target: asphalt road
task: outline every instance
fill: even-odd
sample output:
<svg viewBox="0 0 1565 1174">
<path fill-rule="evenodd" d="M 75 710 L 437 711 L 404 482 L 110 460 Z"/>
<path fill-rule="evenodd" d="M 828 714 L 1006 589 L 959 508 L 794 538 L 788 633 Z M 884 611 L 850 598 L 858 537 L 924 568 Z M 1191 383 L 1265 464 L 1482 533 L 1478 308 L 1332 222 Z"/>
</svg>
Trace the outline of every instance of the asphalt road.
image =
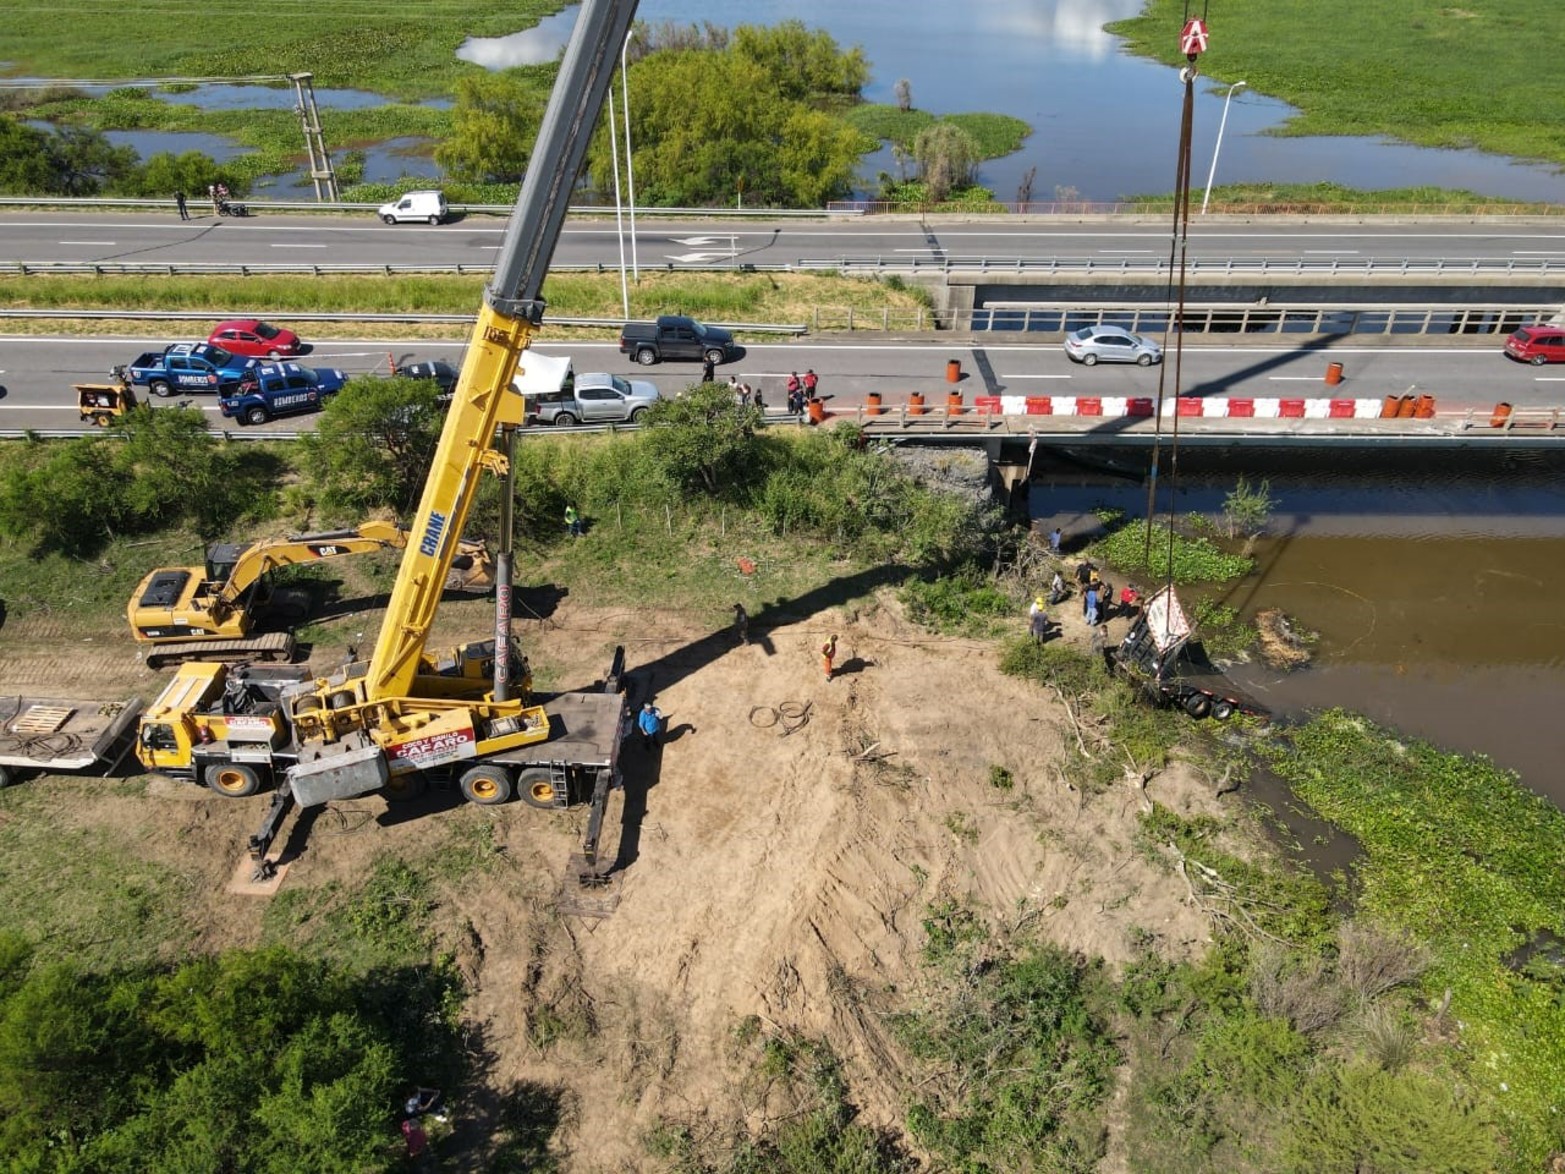
<svg viewBox="0 0 1565 1174">
<path fill-rule="evenodd" d="M 1438 411 L 1488 410 L 1502 399 L 1521 407 L 1565 405 L 1565 366 L 1536 368 L 1507 360 L 1496 341 L 1479 345 L 1233 345 L 1205 342 L 1187 347 L 1180 372 L 1182 393 L 1267 397 L 1341 396 L 1371 398 L 1414 391 L 1435 396 Z M 834 408 L 848 407 L 877 391 L 889 405 L 898 405 L 911 390 L 942 398 L 951 387 L 945 378 L 948 359 L 961 361 L 963 394 L 1084 395 L 1157 395 L 1160 369 L 1105 365 L 1089 368 L 1071 364 L 1057 344 L 953 345 L 949 342 L 813 341 L 752 344 L 738 360 L 718 370 L 762 387 L 770 404 L 781 405 L 787 374 L 811 367 L 821 376 L 821 394 L 837 396 Z M 103 381 L 109 367 L 172 339 L 0 337 L 0 429 L 78 427 L 71 383 Z M 389 352 L 401 363 L 416 357 L 443 357 L 458 363 L 464 343 L 390 343 L 371 340 L 334 340 L 316 345 L 303 362 L 342 368 L 352 374 L 387 370 Z M 613 342 L 554 344 L 542 341 L 537 348 L 549 354 L 572 354 L 578 371 L 604 370 L 653 380 L 666 395 L 699 380 L 700 366 L 681 362 L 641 368 L 619 353 Z M 267 424 L 269 430 L 307 429 L 311 416 L 300 416 Z M 1342 362 L 1345 380 L 1334 388 L 1323 383 L 1327 363 Z M 198 395 L 191 400 L 221 421 L 215 401 Z M 1175 369 L 1171 361 L 1165 373 L 1165 395 L 1173 393 Z"/>
<path fill-rule="evenodd" d="M 368 214 L 352 219 L 260 214 L 242 221 L 203 216 L 183 223 L 171 214 L 0 213 L 0 262 L 151 262 L 490 265 L 501 242 L 503 220 L 476 216 L 448 225 L 381 225 Z M 637 222 L 636 253 L 641 265 L 729 266 L 737 262 L 764 265 L 883 258 L 887 263 L 985 257 L 999 260 L 1124 262 L 1167 260 L 1170 230 L 1165 222 L 1074 223 L 1015 219 L 951 223 L 862 218 L 833 221 L 732 222 L 660 221 L 642 216 Z M 1197 260 L 1331 261 L 1470 260 L 1565 263 L 1565 223 L 1510 221 L 1495 224 L 1395 225 L 1201 222 L 1198 217 L 1190 237 L 1190 256 Z M 619 264 L 619 239 L 612 219 L 568 221 L 554 257 L 558 265 Z"/>
</svg>

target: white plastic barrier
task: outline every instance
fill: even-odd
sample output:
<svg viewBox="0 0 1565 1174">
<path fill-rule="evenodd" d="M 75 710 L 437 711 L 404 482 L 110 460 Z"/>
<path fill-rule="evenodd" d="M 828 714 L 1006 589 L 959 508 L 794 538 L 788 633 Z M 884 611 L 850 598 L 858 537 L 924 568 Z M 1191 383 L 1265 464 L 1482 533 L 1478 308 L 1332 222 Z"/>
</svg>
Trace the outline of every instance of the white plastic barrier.
<svg viewBox="0 0 1565 1174">
<path fill-rule="evenodd" d="M 1304 418 L 1311 419 L 1326 419 L 1330 417 L 1330 400 L 1322 398 L 1310 398 L 1305 400 Z"/>
<path fill-rule="evenodd" d="M 1003 395 L 1000 397 L 1001 403 L 1001 410 L 1004 415 L 1025 415 L 1027 411 L 1026 404 L 1026 397 L 1021 395 Z"/>
<path fill-rule="evenodd" d="M 1383 404 L 1380 399 L 1369 399 L 1359 398 L 1354 400 L 1354 408 L 1353 419 L 1378 419 L 1381 415 Z"/>
<path fill-rule="evenodd" d="M 1203 418 L 1227 418 L 1229 414 L 1228 408 L 1229 402 L 1228 398 L 1211 397 L 1202 399 L 1203 408 L 1202 413 Z"/>
<path fill-rule="evenodd" d="M 1265 399 L 1255 399 L 1254 404 L 1254 417 L 1259 418 L 1275 419 L 1280 417 L 1280 401 L 1276 398 L 1267 398 Z"/>
<path fill-rule="evenodd" d="M 1101 398 L 1102 415 L 1106 417 L 1121 417 L 1126 415 L 1128 411 L 1128 397 L 1119 396 Z"/>
<path fill-rule="evenodd" d="M 1059 416 L 1074 416 L 1077 412 L 1077 397 L 1071 396 L 1053 396 L 1052 401 L 1052 414 Z"/>
</svg>

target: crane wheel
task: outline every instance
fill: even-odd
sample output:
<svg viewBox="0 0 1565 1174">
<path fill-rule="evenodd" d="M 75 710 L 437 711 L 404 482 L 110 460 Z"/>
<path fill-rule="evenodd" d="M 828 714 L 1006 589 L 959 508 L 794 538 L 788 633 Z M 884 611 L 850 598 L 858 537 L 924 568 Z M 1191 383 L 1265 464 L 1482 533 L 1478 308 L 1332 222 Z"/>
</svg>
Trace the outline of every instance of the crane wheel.
<svg viewBox="0 0 1565 1174">
<path fill-rule="evenodd" d="M 411 773 L 391 776 L 381 789 L 388 802 L 393 803 L 407 802 L 421 797 L 427 789 L 427 781 L 423 773 Z"/>
<path fill-rule="evenodd" d="M 1198 720 L 1206 717 L 1212 710 L 1211 698 L 1201 693 L 1193 693 L 1183 700 L 1183 707 L 1188 715 Z"/>
<path fill-rule="evenodd" d="M 482 806 L 493 806 L 505 803 L 512 797 L 513 785 L 510 776 L 501 766 L 476 766 L 463 774 L 460 781 L 460 788 L 465 799 L 469 802 Z"/>
<path fill-rule="evenodd" d="M 1218 721 L 1226 721 L 1232 717 L 1235 712 L 1235 706 L 1227 700 L 1218 700 L 1212 705 L 1211 716 Z"/>
<path fill-rule="evenodd" d="M 517 781 L 519 794 L 524 803 L 536 808 L 552 810 L 557 807 L 557 789 L 547 768 L 533 767 L 521 772 Z"/>
<path fill-rule="evenodd" d="M 204 775 L 207 786 L 213 791 L 225 797 L 239 798 L 253 796 L 260 790 L 261 780 L 255 769 L 245 764 L 233 763 L 215 763 L 207 767 Z"/>
</svg>

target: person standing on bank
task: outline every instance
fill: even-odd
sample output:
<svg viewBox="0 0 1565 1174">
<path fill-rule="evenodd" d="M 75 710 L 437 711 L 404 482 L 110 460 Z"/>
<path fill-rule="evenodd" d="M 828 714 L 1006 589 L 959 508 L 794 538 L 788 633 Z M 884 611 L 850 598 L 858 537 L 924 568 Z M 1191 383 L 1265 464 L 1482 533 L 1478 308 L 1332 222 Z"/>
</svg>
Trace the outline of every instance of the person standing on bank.
<svg viewBox="0 0 1565 1174">
<path fill-rule="evenodd" d="M 574 506 L 567 504 L 565 511 L 565 520 L 571 537 L 577 538 L 582 535 L 582 524 L 579 515 Z"/>
<path fill-rule="evenodd" d="M 179 216 L 182 221 L 190 219 L 187 204 L 187 198 L 183 190 L 175 190 L 174 196 Z"/>
<path fill-rule="evenodd" d="M 643 705 L 637 720 L 638 727 L 641 732 L 644 750 L 652 750 L 658 746 L 662 728 L 662 714 L 650 701 Z"/>
<path fill-rule="evenodd" d="M 737 642 L 741 646 L 748 644 L 748 634 L 749 616 L 742 603 L 737 603 L 733 605 L 734 615 L 734 630 Z"/>
<path fill-rule="evenodd" d="M 804 394 L 806 401 L 817 399 L 818 377 L 812 368 L 807 370 L 801 381 Z"/>
<path fill-rule="evenodd" d="M 702 380 L 703 384 L 710 384 L 714 382 L 715 378 L 715 364 L 710 357 L 703 358 L 703 375 Z"/>
<path fill-rule="evenodd" d="M 822 645 L 821 651 L 822 663 L 825 677 L 828 682 L 833 681 L 834 663 L 837 646 L 837 637 L 834 633 L 827 642 Z"/>
</svg>

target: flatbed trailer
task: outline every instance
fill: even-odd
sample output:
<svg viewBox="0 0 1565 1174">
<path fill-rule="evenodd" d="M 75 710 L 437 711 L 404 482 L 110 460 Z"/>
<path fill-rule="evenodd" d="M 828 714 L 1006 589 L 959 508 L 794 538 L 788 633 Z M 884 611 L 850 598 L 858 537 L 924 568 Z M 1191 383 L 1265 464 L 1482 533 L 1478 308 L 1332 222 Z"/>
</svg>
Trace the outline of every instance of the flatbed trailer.
<svg viewBox="0 0 1565 1174">
<path fill-rule="evenodd" d="M 106 775 L 111 774 L 134 746 L 134 728 L 143 704 L 137 699 L 109 700 L 69 699 L 0 694 L 0 788 L 29 774 L 92 771 Z"/>
</svg>

